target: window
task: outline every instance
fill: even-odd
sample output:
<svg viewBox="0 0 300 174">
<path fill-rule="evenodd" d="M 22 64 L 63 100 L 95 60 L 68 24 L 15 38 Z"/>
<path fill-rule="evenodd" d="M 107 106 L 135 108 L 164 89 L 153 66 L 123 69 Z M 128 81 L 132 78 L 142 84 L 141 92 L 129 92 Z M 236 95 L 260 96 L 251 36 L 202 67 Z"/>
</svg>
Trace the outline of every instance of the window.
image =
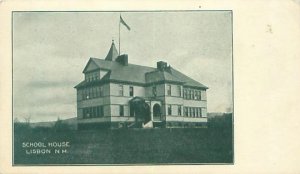
<svg viewBox="0 0 300 174">
<path fill-rule="evenodd" d="M 194 90 L 191 90 L 191 98 L 193 101 L 194 97 Z"/>
<path fill-rule="evenodd" d="M 87 109 L 83 108 L 83 118 L 87 117 L 86 116 L 86 110 Z"/>
<path fill-rule="evenodd" d="M 103 87 L 99 87 L 99 94 L 100 96 L 104 96 L 103 91 Z"/>
<path fill-rule="evenodd" d="M 100 95 L 100 89 L 98 88 L 101 88 L 97 86 L 96 88 L 95 86 L 95 91 L 96 97 L 99 97 Z"/>
<path fill-rule="evenodd" d="M 102 106 L 100 106 L 100 117 L 104 117 L 104 107 Z"/>
<path fill-rule="evenodd" d="M 197 108 L 195 108 L 195 113 L 196 111 L 195 116 L 198 117 L 199 117 L 199 109 Z"/>
<path fill-rule="evenodd" d="M 168 111 L 168 115 L 172 115 L 172 109 L 171 105 L 168 105 L 167 109 Z"/>
<path fill-rule="evenodd" d="M 182 94 L 181 93 L 181 86 L 177 86 L 178 90 L 178 95 L 180 98 Z"/>
<path fill-rule="evenodd" d="M 187 89 L 184 89 L 183 98 L 186 99 L 187 97 Z"/>
<path fill-rule="evenodd" d="M 86 113 L 86 118 L 89 118 L 91 114 L 91 109 L 89 108 L 85 109 L 87 110 Z"/>
<path fill-rule="evenodd" d="M 198 99 L 199 100 L 201 100 L 201 91 L 198 91 L 198 96 L 199 94 Z"/>
<path fill-rule="evenodd" d="M 200 108 L 198 108 L 199 112 L 199 116 L 202 117 L 202 109 Z"/>
<path fill-rule="evenodd" d="M 96 117 L 100 117 L 100 107 L 98 107 L 100 106 L 96 107 Z"/>
<path fill-rule="evenodd" d="M 96 115 L 96 107 L 92 107 L 92 117 L 96 117 L 97 113 Z"/>
<path fill-rule="evenodd" d="M 198 100 L 199 100 L 200 92 L 198 90 L 194 92 L 197 93 L 195 95 L 195 99 Z"/>
<path fill-rule="evenodd" d="M 191 115 L 191 109 L 192 108 L 188 107 L 188 117 L 192 116 Z"/>
<path fill-rule="evenodd" d="M 124 116 L 124 107 L 125 106 L 121 105 L 119 107 L 119 114 L 120 116 Z"/>
<path fill-rule="evenodd" d="M 195 113 L 194 112 L 194 108 L 191 108 L 191 117 L 192 117 L 196 116 L 194 115 Z"/>
<path fill-rule="evenodd" d="M 201 91 L 201 100 L 206 100 L 206 92 L 205 91 Z"/>
<path fill-rule="evenodd" d="M 96 117 L 103 117 L 104 115 L 103 110 L 103 106 L 97 106 L 96 109 L 97 109 L 96 112 Z"/>
<path fill-rule="evenodd" d="M 179 104 L 178 107 L 178 115 L 181 116 L 182 114 L 181 110 L 181 106 Z"/>
<path fill-rule="evenodd" d="M 84 91 L 86 91 L 86 99 L 89 99 L 90 98 L 89 89 L 88 88 Z"/>
<path fill-rule="evenodd" d="M 134 90 L 133 86 L 130 86 L 129 89 L 129 96 L 133 96 L 134 94 Z"/>
<path fill-rule="evenodd" d="M 188 89 L 188 98 L 186 99 L 191 99 L 191 91 L 192 90 Z"/>
<path fill-rule="evenodd" d="M 102 117 L 104 116 L 103 107 L 104 106 L 94 106 L 96 107 L 91 107 L 83 108 L 83 118 L 89 118 Z"/>
<path fill-rule="evenodd" d="M 154 97 L 157 95 L 157 91 L 156 86 L 153 86 L 152 89 L 152 93 Z"/>
<path fill-rule="evenodd" d="M 94 98 L 96 97 L 96 92 L 95 87 L 92 87 L 91 89 L 91 93 L 92 93 L 91 97 Z"/>
<path fill-rule="evenodd" d="M 171 96 L 171 85 L 167 85 L 167 95 L 170 96 Z"/>
<path fill-rule="evenodd" d="M 119 85 L 119 96 L 123 96 L 124 92 L 123 94 L 123 85 Z"/>
<path fill-rule="evenodd" d="M 188 116 L 188 111 L 187 107 L 184 107 L 184 116 Z"/>
</svg>

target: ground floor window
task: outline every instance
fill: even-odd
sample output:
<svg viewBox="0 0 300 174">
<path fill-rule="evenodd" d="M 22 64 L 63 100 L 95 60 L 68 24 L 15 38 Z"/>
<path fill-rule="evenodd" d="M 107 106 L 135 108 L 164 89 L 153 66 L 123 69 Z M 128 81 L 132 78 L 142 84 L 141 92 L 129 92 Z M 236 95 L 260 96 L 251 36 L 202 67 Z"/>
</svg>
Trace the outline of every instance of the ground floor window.
<svg viewBox="0 0 300 174">
<path fill-rule="evenodd" d="M 135 115 L 134 109 L 134 105 L 132 104 L 130 104 L 130 117 L 134 117 Z"/>
<path fill-rule="evenodd" d="M 124 116 L 124 105 L 120 105 L 119 108 L 119 114 L 120 116 Z"/>
<path fill-rule="evenodd" d="M 201 111 L 205 109 L 206 108 L 196 107 L 184 107 L 184 116 L 189 117 L 202 117 L 203 115 L 203 111 Z"/>
<path fill-rule="evenodd" d="M 181 116 L 182 114 L 181 107 L 182 106 L 178 105 L 178 115 Z"/>
<path fill-rule="evenodd" d="M 168 115 L 172 115 L 172 109 L 171 105 L 168 105 L 167 107 Z"/>
<path fill-rule="evenodd" d="M 188 116 L 188 111 L 187 107 L 184 107 L 184 116 Z"/>
</svg>

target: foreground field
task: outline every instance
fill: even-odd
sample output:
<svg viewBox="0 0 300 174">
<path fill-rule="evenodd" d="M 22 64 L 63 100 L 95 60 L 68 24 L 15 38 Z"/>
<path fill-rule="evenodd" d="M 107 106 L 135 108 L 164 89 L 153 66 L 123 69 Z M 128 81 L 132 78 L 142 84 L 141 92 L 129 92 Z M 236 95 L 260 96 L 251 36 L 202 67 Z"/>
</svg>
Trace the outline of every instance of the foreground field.
<svg viewBox="0 0 300 174">
<path fill-rule="evenodd" d="M 178 129 L 129 129 L 107 130 L 79 131 L 65 131 L 61 132 L 45 131 L 33 132 L 35 131 L 19 131 L 15 132 L 14 145 L 14 165 L 22 165 L 26 164 L 33 165 L 37 164 L 41 165 L 72 164 L 156 164 L 211 163 L 233 163 L 233 156 L 232 133 L 231 129 L 202 128 L 194 129 Z M 54 142 L 58 143 L 65 142 L 69 142 L 69 147 L 50 147 L 48 143 Z M 34 149 L 50 149 L 52 153 L 38 154 L 34 153 Z M 47 147 L 29 147 L 29 142 L 33 146 L 35 142 L 39 142 Z M 53 153 L 56 148 L 59 153 Z"/>
</svg>

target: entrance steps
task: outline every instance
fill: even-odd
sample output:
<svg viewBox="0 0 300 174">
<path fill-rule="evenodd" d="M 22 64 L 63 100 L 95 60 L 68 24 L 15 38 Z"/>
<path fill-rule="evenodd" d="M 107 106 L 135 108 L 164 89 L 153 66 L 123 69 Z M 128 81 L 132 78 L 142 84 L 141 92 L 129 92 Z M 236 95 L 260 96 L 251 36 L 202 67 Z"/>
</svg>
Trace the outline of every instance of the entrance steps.
<svg viewBox="0 0 300 174">
<path fill-rule="evenodd" d="M 153 128 L 153 121 L 151 121 L 147 122 L 147 123 L 142 125 L 143 128 Z"/>
</svg>

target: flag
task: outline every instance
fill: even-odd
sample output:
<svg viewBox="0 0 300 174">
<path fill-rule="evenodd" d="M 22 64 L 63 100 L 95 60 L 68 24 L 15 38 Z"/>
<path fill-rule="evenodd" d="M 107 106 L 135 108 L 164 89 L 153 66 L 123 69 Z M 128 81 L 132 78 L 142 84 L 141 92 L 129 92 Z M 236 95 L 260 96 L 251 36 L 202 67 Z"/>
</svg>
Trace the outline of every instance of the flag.
<svg viewBox="0 0 300 174">
<path fill-rule="evenodd" d="M 130 28 L 125 22 L 120 15 L 120 23 L 122 23 L 129 31 L 130 29 Z"/>
</svg>

